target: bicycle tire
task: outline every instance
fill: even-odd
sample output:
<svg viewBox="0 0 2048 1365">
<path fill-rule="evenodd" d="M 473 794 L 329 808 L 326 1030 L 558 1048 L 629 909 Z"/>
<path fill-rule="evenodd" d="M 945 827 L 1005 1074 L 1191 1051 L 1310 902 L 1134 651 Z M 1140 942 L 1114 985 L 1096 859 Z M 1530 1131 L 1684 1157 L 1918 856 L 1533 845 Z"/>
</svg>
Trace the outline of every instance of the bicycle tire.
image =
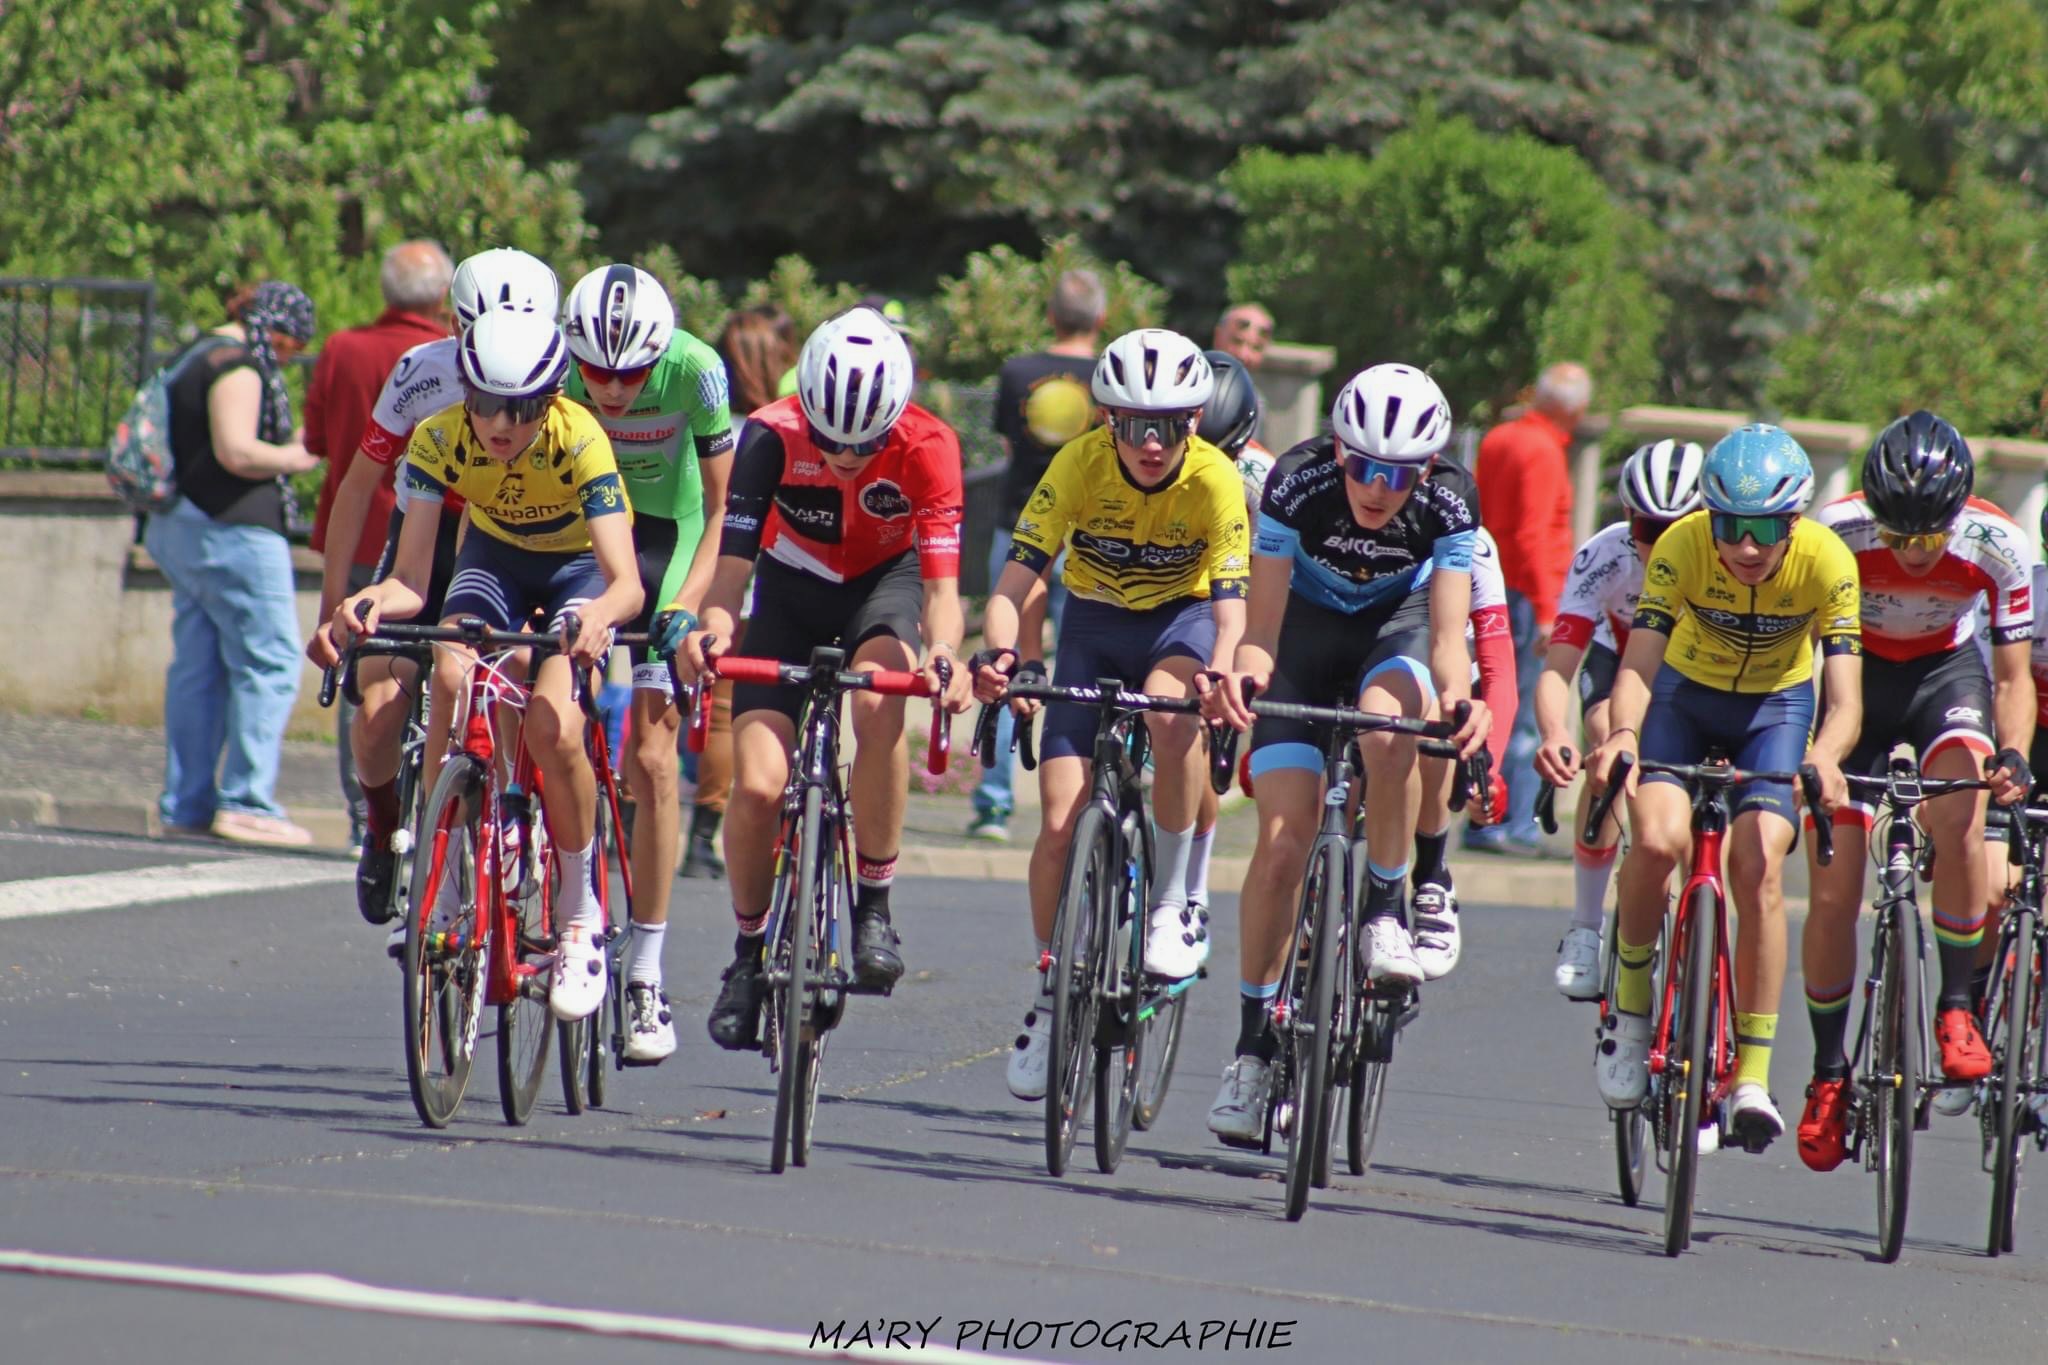
<svg viewBox="0 0 2048 1365">
<path fill-rule="evenodd" d="M 1375 1042 L 1381 1035 L 1382 1024 L 1375 1019 L 1362 1025 L 1364 1035 L 1351 1080 L 1347 1119 L 1347 1163 L 1352 1176 L 1366 1174 L 1374 1149 L 1389 1076 L 1393 1038 L 1390 1023 L 1383 1041 Z"/>
<path fill-rule="evenodd" d="M 1616 1170 L 1618 1190 L 1626 1207 L 1638 1207 L 1645 1188 L 1651 1140 L 1647 1101 L 1631 1109 L 1611 1112 L 1616 1154 Z M 1618 912 L 1610 910 L 1607 924 L 1603 966 L 1602 1009 L 1607 1010 L 1615 995 L 1618 963 L 1612 946 L 1618 941 Z M 1653 967 L 1651 988 L 1654 999 L 1658 990 L 1661 967 Z M 1662 930 L 1654 963 L 1662 962 Z"/>
<path fill-rule="evenodd" d="M 827 992 L 812 990 L 798 1052 L 801 1110 L 791 1136 L 791 1160 L 794 1165 L 807 1167 L 814 1134 L 823 1057 L 831 1028 L 836 1027 L 845 995 Z M 852 881 L 843 860 L 849 840 L 826 836 L 821 828 L 818 855 L 820 889 L 812 922 L 812 979 L 823 982 L 836 968 L 834 923 L 845 919 L 833 913 L 834 904 L 843 904 Z"/>
<path fill-rule="evenodd" d="M 1140 1084 L 1138 1102 L 1133 1111 L 1133 1128 L 1140 1132 L 1149 1131 L 1159 1116 L 1175 1068 L 1185 1015 L 1185 993 L 1168 996 L 1155 1004 L 1143 1057 L 1144 1076 Z"/>
<path fill-rule="evenodd" d="M 556 1021 L 557 1039 L 558 1071 L 565 1109 L 571 1115 L 580 1115 L 591 1106 L 588 1095 L 586 1073 L 590 1020 Z"/>
<path fill-rule="evenodd" d="M 1127 877 L 1119 881 L 1123 906 L 1117 917 L 1100 918 L 1096 952 L 1105 969 L 1099 974 L 1107 986 L 1120 970 L 1128 974 L 1117 990 L 1102 992 L 1102 998 L 1113 1001 L 1113 1017 L 1098 1016 L 1094 1084 L 1094 1145 L 1098 1171 L 1113 1175 L 1122 1157 L 1136 1116 L 1151 1018 L 1143 1004 L 1147 985 L 1144 957 L 1146 932 L 1148 928 L 1149 870 L 1143 866 L 1142 828 L 1128 811 L 1119 825 L 1128 853 L 1140 863 L 1135 885 Z M 1128 951 L 1117 952 L 1118 930 L 1128 930 Z"/>
<path fill-rule="evenodd" d="M 785 979 L 773 989 L 772 1006 L 778 1013 L 778 1088 L 771 1143 L 770 1171 L 782 1173 L 792 1153 L 794 1136 L 807 1121 L 803 1112 L 808 1092 L 806 1071 L 810 1060 L 803 1046 L 810 1019 L 810 1001 L 812 925 L 818 892 L 817 859 L 822 823 L 822 794 L 816 786 L 805 789 L 797 836 L 785 852 L 796 879 L 794 895 L 785 905 L 778 937 L 781 946 L 773 956 L 780 959 L 786 950 L 786 962 L 779 962 Z"/>
<path fill-rule="evenodd" d="M 1667 1131 L 1668 1170 L 1665 1217 L 1665 1255 L 1675 1257 L 1689 1247 L 1699 1159 L 1698 1138 L 1705 1093 L 1713 1081 L 1710 1047 L 1712 1016 L 1715 1008 L 1713 983 L 1718 951 L 1719 914 L 1712 891 L 1703 886 L 1696 889 L 1689 903 L 1684 926 L 1685 952 L 1678 992 L 1680 1016 L 1672 1031 L 1679 1044 L 1677 1054 L 1666 1062 L 1674 1110 Z"/>
<path fill-rule="evenodd" d="M 1300 953 L 1300 934 L 1308 934 L 1309 968 L 1305 982 L 1295 973 L 1297 997 L 1289 1013 L 1289 1031 L 1281 1046 L 1292 1051 L 1297 1059 L 1289 1127 L 1284 1212 L 1288 1222 L 1300 1221 L 1306 1210 L 1320 1151 L 1326 1164 L 1331 1114 L 1330 1081 L 1331 1042 L 1337 937 L 1333 929 L 1340 891 L 1334 840 L 1318 839 L 1304 883 L 1301 916 L 1297 922 L 1296 961 Z"/>
<path fill-rule="evenodd" d="M 386 924 L 410 915 L 411 887 L 422 825 L 422 744 L 408 747 L 402 755 L 397 784 L 399 819 L 398 829 L 405 836 L 394 851 L 394 868 L 391 883 L 391 904 Z"/>
<path fill-rule="evenodd" d="M 1995 1103 L 1996 1122 L 1992 1204 L 1987 1250 L 1994 1257 L 2013 1249 L 2020 1159 L 2022 1106 L 2027 1087 L 2029 1017 L 2035 1007 L 2032 997 L 2037 909 L 2031 906 L 2007 907 L 2011 920 L 2011 961 L 1999 963 L 2000 971 L 2010 968 L 1997 1061 Z"/>
<path fill-rule="evenodd" d="M 427 808 L 425 855 L 417 860 L 405 951 L 402 998 L 408 1090 L 423 1125 L 437 1129 L 445 1127 L 459 1108 L 468 1086 L 487 985 L 490 915 L 477 902 L 489 898 L 481 882 L 484 769 L 464 754 L 446 761 Z M 469 928 L 451 957 L 441 944 L 429 943 L 429 924 L 440 883 L 435 871 L 457 877 L 458 925 Z"/>
<path fill-rule="evenodd" d="M 1367 1006 L 1353 982 L 1353 956 L 1349 951 L 1348 920 L 1344 918 L 1346 887 L 1333 885 L 1326 896 L 1325 923 L 1334 927 L 1331 960 L 1334 973 L 1328 1034 L 1325 1097 L 1310 1182 L 1313 1189 L 1329 1189 L 1336 1142 L 1335 1132 L 1340 1090 L 1348 1091 L 1354 1068 L 1349 1064 L 1358 1051 L 1357 1020 Z M 1349 868 L 1349 852 L 1341 866 Z"/>
<path fill-rule="evenodd" d="M 1093 927 L 1107 911 L 1111 880 L 1108 858 L 1110 839 L 1107 812 L 1091 802 L 1076 821 L 1064 886 L 1055 919 L 1053 1014 L 1049 1043 L 1049 1081 L 1045 1103 L 1045 1137 L 1048 1174 L 1058 1177 L 1066 1173 L 1077 1134 L 1083 1087 L 1093 1080 L 1089 1063 L 1096 1032 L 1096 965 L 1092 956 L 1097 936 Z"/>
<path fill-rule="evenodd" d="M 1873 1072 L 1889 1089 L 1873 1130 L 1877 1184 L 1879 1258 L 1885 1263 L 1895 1263 L 1902 1249 L 1908 1208 L 1921 1067 L 1920 1047 L 1918 954 L 1912 937 L 1918 927 L 1917 906 L 1907 897 L 1893 900 L 1888 907 L 1882 981 L 1878 985 L 1876 1028 L 1873 1037 Z"/>
<path fill-rule="evenodd" d="M 523 1126 L 530 1118 L 549 1060 L 556 1024 L 545 1001 L 538 992 L 529 993 L 523 980 L 513 999 L 497 1006 L 497 1068 L 501 1112 L 509 1126 Z M 509 905 L 515 937 L 513 960 L 518 964 L 547 951 L 559 889 L 555 884 L 557 869 L 552 842 L 543 846 L 535 873 L 533 894 Z"/>
</svg>

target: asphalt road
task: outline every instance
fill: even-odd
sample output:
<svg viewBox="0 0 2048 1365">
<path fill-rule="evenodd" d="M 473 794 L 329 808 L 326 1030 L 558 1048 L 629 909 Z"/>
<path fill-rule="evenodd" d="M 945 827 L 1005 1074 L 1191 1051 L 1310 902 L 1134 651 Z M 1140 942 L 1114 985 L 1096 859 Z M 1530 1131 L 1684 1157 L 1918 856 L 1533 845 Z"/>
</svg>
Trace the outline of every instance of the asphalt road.
<svg viewBox="0 0 2048 1365">
<path fill-rule="evenodd" d="M 661 1069 L 613 1074 L 612 1109 L 571 1119 L 551 1084 L 529 1128 L 504 1126 L 485 1065 L 452 1129 L 429 1133 L 413 1117 L 400 1062 L 397 975 L 354 910 L 342 863 L 0 829 L 0 1247 L 122 1264 L 70 1267 L 88 1279 L 0 1273 L 1 1361 L 645 1361 L 730 1358 L 740 1344 L 802 1355 L 821 1324 L 929 1323 L 928 1342 L 1056 1360 L 1177 1356 L 1186 1345 L 1077 1348 L 1038 1324 L 1148 1322 L 1155 1343 L 1216 1320 L 1257 1332 L 1277 1360 L 2039 1360 L 2048 1311 L 2048 1208 L 2023 1200 L 2017 1255 L 1981 1256 L 1989 1193 L 1971 1120 L 1939 1120 L 1921 1142 L 1907 1252 L 1898 1266 L 1871 1262 L 1875 1189 L 1859 1170 L 1809 1174 L 1786 1140 L 1762 1157 L 1722 1153 L 1704 1165 L 1695 1251 L 1673 1263 L 1660 1255 L 1660 1180 L 1638 1210 L 1615 1197 L 1607 1124 L 1587 1073 L 1593 1018 L 1547 986 L 1561 912 L 1468 906 L 1466 959 L 1403 1039 L 1375 1166 L 1362 1180 L 1340 1173 L 1298 1226 L 1280 1220 L 1280 1161 L 1220 1148 L 1203 1119 L 1236 1024 L 1229 970 L 1197 989 L 1177 1084 L 1155 1131 L 1137 1135 L 1118 1175 L 1097 1175 L 1084 1142 L 1067 1179 L 1044 1174 L 1039 1111 L 1007 1097 L 1002 1062 L 1030 984 L 1019 886 L 909 881 L 896 894 L 912 975 L 889 1001 L 856 1000 L 829 1052 L 812 1166 L 777 1177 L 766 1173 L 773 1082 L 762 1057 L 719 1053 L 700 1026 L 731 938 L 719 887 L 680 882 L 667 957 L 684 1045 Z M 373 1290 L 304 1281 L 134 1284 L 135 1266 L 255 1274 L 322 1271 Z M 1803 1021 L 1789 1011 L 1774 1080 L 1782 1107 L 1795 1116 L 1806 1063 Z M 522 1303 L 566 1310 L 547 1326 L 456 1320 Z M 1235 960 L 1229 903 L 1217 915 L 1219 966 Z M 728 1328 L 794 1333 L 741 1342 Z"/>
</svg>

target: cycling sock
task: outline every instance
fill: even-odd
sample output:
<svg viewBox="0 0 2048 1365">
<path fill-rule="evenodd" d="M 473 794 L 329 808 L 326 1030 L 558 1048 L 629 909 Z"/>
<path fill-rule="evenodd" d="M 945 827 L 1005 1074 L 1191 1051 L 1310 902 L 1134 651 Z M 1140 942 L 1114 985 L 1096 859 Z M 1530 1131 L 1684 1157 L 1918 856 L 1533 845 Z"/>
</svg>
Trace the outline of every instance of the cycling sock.
<svg viewBox="0 0 2048 1365">
<path fill-rule="evenodd" d="M 1768 1089 L 1768 1076 L 1778 1017 L 1776 1013 L 1749 1013 L 1737 1011 L 1735 1017 L 1736 1051 L 1735 1085 L 1753 1082 Z"/>
<path fill-rule="evenodd" d="M 1970 1003 L 1970 984 L 1976 965 L 1976 955 L 1983 936 L 1987 910 L 1981 903 L 1972 907 L 1969 916 L 1959 916 L 1946 912 L 1938 905 L 1933 908 L 1932 920 L 1941 968 L 1941 985 L 1938 1002 L 1938 1008 L 1968 1008 Z"/>
<path fill-rule="evenodd" d="M 1582 843 L 1574 843 L 1574 904 L 1570 927 L 1600 931 L 1605 917 L 1604 903 L 1619 844 L 1600 849 L 1592 848 Z"/>
<path fill-rule="evenodd" d="M 1656 949 L 1655 939 L 1645 944 L 1632 944 L 1617 931 L 1616 957 L 1617 966 L 1614 1006 L 1619 1012 L 1646 1017 L 1651 1011 L 1651 969 Z"/>
<path fill-rule="evenodd" d="M 601 911 L 591 885 L 591 869 L 594 840 L 579 850 L 571 850 L 557 844 L 556 853 L 559 876 L 560 895 L 556 906 L 558 927 L 574 926 L 589 929 L 601 922 Z"/>
<path fill-rule="evenodd" d="M 765 912 L 754 921 L 755 927 L 751 933 L 744 926 L 746 921 L 741 921 L 743 927 L 739 931 L 734 942 L 734 951 L 736 959 L 759 960 L 765 948 L 765 936 L 762 930 L 767 916 Z"/>
<path fill-rule="evenodd" d="M 1413 863 L 1412 884 L 1418 889 L 1425 884 L 1433 884 L 1449 892 L 1453 887 L 1452 875 L 1446 864 L 1446 852 L 1448 841 L 1448 827 L 1433 833 L 1425 833 L 1418 829 L 1414 838 L 1415 856 Z"/>
<path fill-rule="evenodd" d="M 856 853 L 857 876 L 856 909 L 861 916 L 878 915 L 886 921 L 889 913 L 889 897 L 897 864 L 896 854 L 882 860 Z"/>
<path fill-rule="evenodd" d="M 1167 831 L 1154 820 L 1155 863 L 1151 900 L 1153 909 L 1169 906 L 1185 907 L 1187 898 L 1186 882 L 1194 832 L 1192 825 L 1180 831 Z"/>
<path fill-rule="evenodd" d="M 1391 916 L 1404 928 L 1408 927 L 1405 882 L 1410 869 L 1405 865 L 1387 869 L 1369 858 L 1365 919 L 1370 920 Z"/>
<path fill-rule="evenodd" d="M 758 947 L 764 935 L 768 914 L 765 909 L 757 914 L 749 917 L 735 907 L 734 912 L 740 943 L 740 950 L 744 951 L 744 943 L 751 941 Z"/>
<path fill-rule="evenodd" d="M 632 931 L 633 952 L 628 971 L 628 983 L 633 984 L 645 984 L 658 990 L 663 983 L 662 954 L 667 924 L 643 924 L 635 920 Z"/>
<path fill-rule="evenodd" d="M 1235 1051 L 1236 1056 L 1253 1056 L 1269 1064 L 1277 1053 L 1278 1041 L 1271 1030 L 1268 1011 L 1271 1000 L 1278 994 L 1279 982 L 1262 985 L 1241 982 L 1240 1013 L 1240 1030 Z"/>
<path fill-rule="evenodd" d="M 1848 1074 L 1848 1065 L 1845 1049 L 1845 1038 L 1854 979 L 1853 973 L 1836 986 L 1816 988 L 1809 981 L 1805 994 L 1814 1044 L 1814 1075 L 1821 1079 L 1840 1079 Z"/>
<path fill-rule="evenodd" d="M 397 780 L 375 785 L 363 783 L 361 789 L 367 810 L 366 824 L 369 835 L 384 846 L 390 835 L 398 829 L 401 819 L 397 791 Z"/>
<path fill-rule="evenodd" d="M 1209 899 L 1208 892 L 1209 869 L 1215 826 L 1211 825 L 1208 829 L 1197 832 L 1191 840 L 1186 881 L 1186 899 L 1189 903 L 1206 905 Z"/>
</svg>

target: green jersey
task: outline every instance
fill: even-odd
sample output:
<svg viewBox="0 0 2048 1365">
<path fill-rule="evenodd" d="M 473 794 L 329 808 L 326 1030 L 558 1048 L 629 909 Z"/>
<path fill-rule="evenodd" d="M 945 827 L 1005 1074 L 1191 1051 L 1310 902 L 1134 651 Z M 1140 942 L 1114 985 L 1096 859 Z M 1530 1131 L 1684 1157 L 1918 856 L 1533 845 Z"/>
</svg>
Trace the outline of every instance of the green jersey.
<svg viewBox="0 0 2048 1365">
<path fill-rule="evenodd" d="M 590 409 L 609 438 L 632 506 L 638 515 L 701 523 L 703 492 L 698 457 L 727 453 L 733 446 L 727 379 L 723 364 L 714 348 L 679 328 L 627 414 L 615 418 L 597 411 L 577 366 L 570 367 L 567 394 Z"/>
</svg>

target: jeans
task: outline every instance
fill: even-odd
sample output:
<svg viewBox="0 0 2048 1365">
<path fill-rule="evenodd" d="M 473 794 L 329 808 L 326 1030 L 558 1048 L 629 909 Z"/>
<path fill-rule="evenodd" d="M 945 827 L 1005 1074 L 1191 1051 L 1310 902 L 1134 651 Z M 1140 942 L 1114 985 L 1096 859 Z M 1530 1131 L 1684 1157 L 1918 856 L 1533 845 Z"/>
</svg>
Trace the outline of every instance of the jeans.
<svg viewBox="0 0 2048 1365">
<path fill-rule="evenodd" d="M 994 766 L 985 770 L 971 798 L 977 819 L 1007 819 L 1014 809 L 1012 741 L 1014 737 L 1014 718 L 1005 705 L 1000 712 L 996 734 L 996 756 Z M 1010 529 L 1000 526 L 992 535 L 988 564 L 991 593 L 1009 559 L 1013 537 Z M 1064 555 L 1050 567 L 1048 612 L 1056 637 L 1069 595 L 1061 580 Z"/>
<path fill-rule="evenodd" d="M 286 814 L 275 798 L 282 740 L 296 697 L 300 676 L 299 633 L 289 546 L 281 535 L 263 528 L 222 524 L 181 498 L 168 512 L 149 516 L 144 543 L 173 586 L 173 656 L 165 678 L 166 769 L 159 814 L 166 824 L 204 829 L 221 810 L 280 817 Z"/>
<path fill-rule="evenodd" d="M 1536 685 L 1543 663 L 1532 603 L 1525 596 L 1509 588 L 1507 595 L 1511 635 L 1516 654 L 1518 698 L 1516 717 L 1502 765 L 1509 785 L 1508 818 L 1500 828 L 1485 830 L 1466 830 L 1465 843 L 1534 842 L 1542 837 L 1533 811 L 1540 783 L 1533 760 L 1540 743 L 1534 705 Z"/>
<path fill-rule="evenodd" d="M 343 692 L 336 695 L 337 763 L 340 788 L 350 815 L 352 836 L 360 836 L 367 828 L 368 806 L 357 777 L 352 747 L 352 733 L 357 710 Z M 375 566 L 352 565 L 347 582 L 347 591 L 350 596 L 370 586 L 375 576 Z"/>
</svg>

